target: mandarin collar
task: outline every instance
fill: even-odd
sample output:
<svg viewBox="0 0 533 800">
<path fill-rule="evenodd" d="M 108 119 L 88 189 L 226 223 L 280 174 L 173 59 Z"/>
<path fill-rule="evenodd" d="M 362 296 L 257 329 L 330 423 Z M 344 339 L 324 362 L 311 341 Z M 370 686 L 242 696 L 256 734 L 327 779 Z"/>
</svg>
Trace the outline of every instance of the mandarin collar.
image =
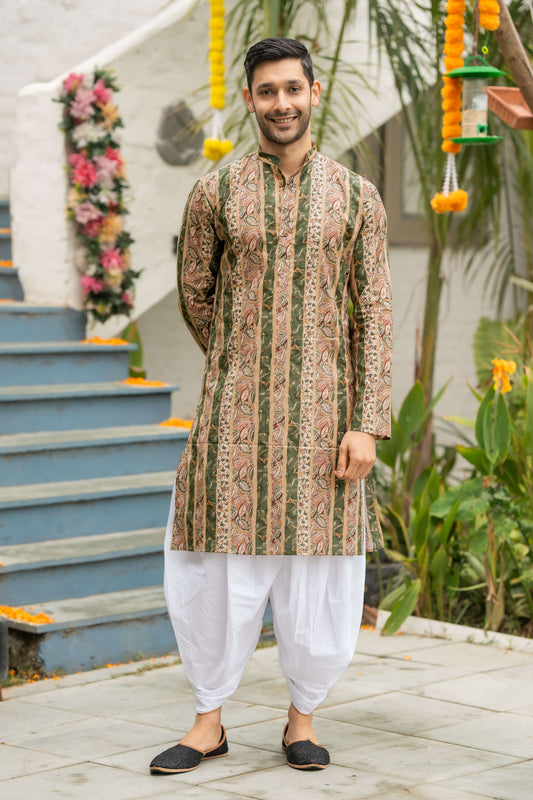
<svg viewBox="0 0 533 800">
<path fill-rule="evenodd" d="M 281 158 L 273 154 L 263 152 L 259 146 L 257 153 L 259 159 L 280 168 Z M 301 169 L 308 163 L 315 158 L 318 151 L 315 143 L 313 141 L 311 148 L 307 152 L 304 161 L 299 169 Z"/>
</svg>

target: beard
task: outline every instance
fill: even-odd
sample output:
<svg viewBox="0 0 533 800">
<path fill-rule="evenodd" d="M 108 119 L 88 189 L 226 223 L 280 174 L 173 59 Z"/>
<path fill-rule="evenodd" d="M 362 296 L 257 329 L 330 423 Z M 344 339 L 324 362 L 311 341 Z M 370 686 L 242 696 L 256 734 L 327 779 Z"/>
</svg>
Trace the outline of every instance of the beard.
<svg viewBox="0 0 533 800">
<path fill-rule="evenodd" d="M 299 111 L 293 111 L 289 114 L 281 115 L 275 118 L 291 117 L 296 116 L 296 120 L 287 130 L 279 129 L 274 122 L 270 121 L 266 116 L 259 116 L 256 112 L 256 120 L 261 132 L 266 139 L 272 143 L 286 145 L 291 144 L 299 140 L 306 132 L 309 126 L 311 115 L 311 104 L 305 112 Z"/>
</svg>

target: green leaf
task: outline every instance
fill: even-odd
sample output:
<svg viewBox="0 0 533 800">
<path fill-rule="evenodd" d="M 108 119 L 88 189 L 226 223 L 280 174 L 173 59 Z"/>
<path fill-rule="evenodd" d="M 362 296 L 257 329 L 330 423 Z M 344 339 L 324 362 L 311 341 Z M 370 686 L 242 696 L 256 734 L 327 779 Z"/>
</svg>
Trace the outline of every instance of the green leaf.
<svg viewBox="0 0 533 800">
<path fill-rule="evenodd" d="M 475 421 L 471 419 L 465 417 L 454 415 L 444 416 L 443 419 L 450 422 L 469 428 L 473 430 L 475 429 Z"/>
<path fill-rule="evenodd" d="M 403 441 L 402 452 L 406 451 L 412 439 L 421 429 L 424 418 L 424 391 L 421 383 L 417 380 L 406 397 L 401 407 L 398 419 L 398 425 L 402 435 Z"/>
<path fill-rule="evenodd" d="M 495 395 L 494 389 L 491 387 L 485 395 L 480 405 L 476 418 L 475 429 L 476 439 L 479 445 L 486 454 L 490 458 L 488 451 L 490 451 L 492 416 L 492 407 Z"/>
<path fill-rule="evenodd" d="M 396 632 L 407 618 L 414 611 L 422 586 L 422 581 L 418 578 L 405 588 L 403 594 L 392 606 L 391 613 L 384 626 L 382 633 L 386 635 L 390 635 Z"/>
<path fill-rule="evenodd" d="M 533 448 L 533 376 L 529 370 L 525 378 L 526 385 L 526 414 L 523 443 L 525 449 L 530 452 Z"/>
<path fill-rule="evenodd" d="M 480 448 L 468 447 L 461 445 L 457 445 L 457 451 L 470 463 L 479 471 L 486 475 L 490 470 L 490 463 L 483 452 Z"/>
</svg>

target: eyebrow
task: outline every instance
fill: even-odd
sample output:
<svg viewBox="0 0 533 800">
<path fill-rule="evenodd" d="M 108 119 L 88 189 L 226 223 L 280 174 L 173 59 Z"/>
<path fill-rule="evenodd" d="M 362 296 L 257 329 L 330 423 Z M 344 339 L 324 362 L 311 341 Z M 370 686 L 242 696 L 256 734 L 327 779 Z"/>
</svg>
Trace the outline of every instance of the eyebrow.
<svg viewBox="0 0 533 800">
<path fill-rule="evenodd" d="M 267 88 L 272 88 L 276 86 L 276 84 L 272 82 L 265 82 L 258 84 L 255 88 L 256 91 Z M 284 85 L 288 86 L 295 85 L 303 85 L 304 81 L 302 79 L 294 78 L 295 79 L 290 79 L 284 82 Z"/>
</svg>

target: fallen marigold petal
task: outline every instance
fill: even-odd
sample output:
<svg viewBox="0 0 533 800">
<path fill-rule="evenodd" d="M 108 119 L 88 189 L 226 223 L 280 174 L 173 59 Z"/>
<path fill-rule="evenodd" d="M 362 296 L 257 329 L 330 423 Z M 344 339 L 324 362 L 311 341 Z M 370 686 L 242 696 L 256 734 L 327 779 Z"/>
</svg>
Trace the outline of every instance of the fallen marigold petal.
<svg viewBox="0 0 533 800">
<path fill-rule="evenodd" d="M 15 621 L 24 622 L 35 624 L 45 624 L 52 623 L 55 621 L 45 613 L 33 614 L 27 611 L 23 608 L 12 607 L 8 606 L 0 605 L 0 615 Z"/>
<path fill-rule="evenodd" d="M 126 384 L 136 386 L 159 387 L 169 386 L 170 384 L 159 381 L 153 381 L 147 380 L 143 378 L 134 378 L 130 377 L 119 382 Z"/>
<path fill-rule="evenodd" d="M 112 346 L 125 345 L 130 344 L 125 340 L 117 337 L 113 337 L 106 339 L 95 336 L 90 338 L 81 340 L 82 343 L 108 345 Z"/>
<path fill-rule="evenodd" d="M 160 426 L 177 427 L 192 428 L 193 422 L 192 420 L 185 420 L 178 418 L 170 418 L 166 420 L 159 423 Z"/>
</svg>

